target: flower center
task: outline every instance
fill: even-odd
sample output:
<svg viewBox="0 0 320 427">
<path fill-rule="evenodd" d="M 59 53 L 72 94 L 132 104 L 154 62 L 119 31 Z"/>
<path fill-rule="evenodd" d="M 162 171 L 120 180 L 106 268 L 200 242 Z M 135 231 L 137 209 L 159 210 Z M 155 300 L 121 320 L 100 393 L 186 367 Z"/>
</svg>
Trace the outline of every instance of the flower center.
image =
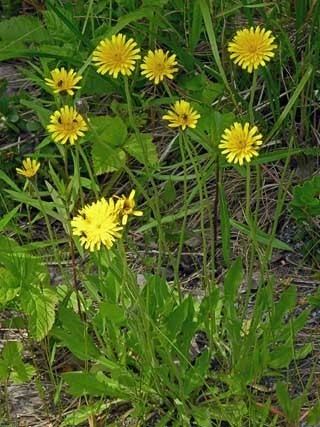
<svg viewBox="0 0 320 427">
<path fill-rule="evenodd" d="M 180 116 L 182 121 L 184 122 L 182 123 L 187 123 L 188 121 L 188 115 L 185 113 Z"/>
<path fill-rule="evenodd" d="M 123 63 L 124 61 L 123 54 L 120 52 L 114 52 L 113 58 L 115 63 L 119 65 Z"/>
<path fill-rule="evenodd" d="M 156 70 L 159 74 L 164 72 L 165 68 L 165 66 L 162 62 L 158 62 L 157 64 L 156 62 L 155 68 Z"/>
</svg>

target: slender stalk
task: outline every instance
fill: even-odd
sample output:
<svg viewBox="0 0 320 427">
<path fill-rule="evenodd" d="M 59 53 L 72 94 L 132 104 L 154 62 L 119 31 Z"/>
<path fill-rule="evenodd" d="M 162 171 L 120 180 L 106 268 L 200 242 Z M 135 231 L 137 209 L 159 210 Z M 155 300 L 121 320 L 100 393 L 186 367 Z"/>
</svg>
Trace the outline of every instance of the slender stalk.
<svg viewBox="0 0 320 427">
<path fill-rule="evenodd" d="M 176 262 L 174 264 L 174 282 L 176 287 L 177 287 L 179 299 L 180 303 L 182 300 L 182 293 L 179 275 L 179 270 L 182 250 L 184 241 L 185 233 L 187 218 L 187 212 L 188 204 L 186 203 L 187 199 L 187 174 L 186 165 L 185 150 L 183 136 L 180 131 L 179 138 L 179 143 L 181 156 L 183 164 L 183 171 L 184 175 L 183 188 L 184 212 L 183 220 L 181 229 L 180 234 L 178 250 L 176 258 Z"/>
<path fill-rule="evenodd" d="M 250 219 L 251 199 L 251 173 L 250 164 L 251 163 L 247 162 L 246 167 L 246 200 L 245 213 L 245 217 L 246 221 L 250 227 Z"/>
<path fill-rule="evenodd" d="M 214 276 L 216 272 L 217 258 L 217 252 L 218 230 L 218 216 L 219 198 L 220 176 L 219 154 L 217 154 L 216 157 L 215 181 L 215 195 L 213 211 L 213 218 L 214 216 L 213 225 L 213 245 L 212 243 L 213 249 L 213 268 L 214 272 Z"/>
<path fill-rule="evenodd" d="M 249 116 L 251 124 L 255 123 L 254 122 L 254 111 L 253 106 L 254 98 L 257 86 L 257 70 L 254 70 L 253 74 L 253 78 L 251 87 L 250 91 L 249 108 L 248 106 L 249 112 Z"/>
<path fill-rule="evenodd" d="M 221 61 L 218 47 L 215 35 L 211 16 L 207 0 L 199 0 L 201 12 L 202 14 L 206 30 L 211 48 L 213 56 L 219 71 L 222 80 L 230 96 L 232 101 L 236 108 L 238 108 L 238 104 L 235 97 L 233 92 L 228 82 L 225 72 L 224 68 Z"/>
<path fill-rule="evenodd" d="M 183 133 L 185 145 L 187 150 L 188 155 L 195 171 L 197 184 L 198 185 L 200 204 L 200 221 L 202 238 L 203 250 L 203 273 L 204 277 L 207 281 L 208 284 L 210 280 L 210 276 L 208 272 L 207 259 L 208 252 L 207 251 L 207 233 L 205 227 L 204 213 L 206 204 L 203 193 L 203 187 L 202 189 L 203 184 L 202 179 L 203 181 L 203 175 L 198 166 L 196 161 L 195 161 L 197 154 L 194 149 L 194 148 L 189 142 L 187 136 Z"/>
<path fill-rule="evenodd" d="M 157 268 L 159 273 L 161 269 L 162 257 L 162 253 L 165 248 L 165 237 L 161 225 L 161 215 L 160 211 L 158 193 L 158 189 L 154 181 L 149 165 L 147 151 L 143 139 L 140 134 L 139 130 L 136 125 L 134 118 L 133 113 L 132 101 L 129 87 L 128 78 L 126 77 L 124 78 L 125 86 L 125 91 L 127 104 L 128 108 L 129 122 L 135 133 L 138 142 L 141 144 L 147 176 L 150 181 L 154 195 L 152 202 L 152 204 L 150 199 L 150 206 L 152 209 L 156 220 L 158 225 L 158 235 L 159 253 L 158 264 Z"/>
<path fill-rule="evenodd" d="M 98 190 L 99 188 L 97 183 L 96 182 L 95 177 L 92 170 L 91 166 L 85 153 L 80 144 L 77 145 L 80 154 L 84 162 L 88 173 L 90 178 L 91 183 L 91 187 L 94 193 L 96 198 L 100 197 L 99 196 Z"/>
</svg>

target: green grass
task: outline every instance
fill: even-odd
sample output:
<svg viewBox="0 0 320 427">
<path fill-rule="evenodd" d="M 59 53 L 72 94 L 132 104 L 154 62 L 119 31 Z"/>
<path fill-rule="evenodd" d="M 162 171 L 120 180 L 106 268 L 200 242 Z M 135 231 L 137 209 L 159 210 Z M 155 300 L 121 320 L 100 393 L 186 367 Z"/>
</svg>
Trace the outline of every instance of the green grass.
<svg viewBox="0 0 320 427">
<path fill-rule="evenodd" d="M 21 343 L 8 340 L 0 352 L 0 383 L 4 391 L 0 413 L 6 425 L 15 424 L 15 413 L 11 406 L 10 384 L 35 382 L 46 407 L 56 426 L 123 426 L 129 422 L 140 427 L 160 426 L 299 426 L 303 420 L 315 426 L 320 422 L 317 362 L 319 349 L 313 311 L 319 309 L 319 293 L 315 292 L 316 273 L 319 268 L 319 204 L 316 174 L 319 168 L 318 113 L 319 27 L 320 5 L 317 1 L 277 2 L 183 0 L 55 1 L 46 1 L 44 7 L 35 1 L 22 11 L 20 2 L 4 2 L 0 7 L 0 64 L 16 68 L 21 74 L 17 85 L 8 72 L 0 83 L 1 168 L 0 173 L 0 266 L 1 272 L 0 313 L 5 329 L 24 328 L 28 337 Z M 101 76 L 92 64 L 92 53 L 100 40 L 120 32 L 135 39 L 144 54 L 159 47 L 176 54 L 180 69 L 173 79 L 155 86 L 139 74 L 139 63 L 130 78 Z M 110 250 L 87 252 L 73 234 L 70 222 L 80 209 L 100 198 L 129 193 L 135 188 L 137 209 L 144 212 L 143 217 L 131 217 L 120 238 Z M 252 76 L 231 62 L 226 46 L 238 29 L 259 25 L 273 31 L 278 47 L 274 58 Z M 260 154 L 247 167 L 229 164 L 218 147 L 223 131 L 236 121 L 255 123 L 264 137 Z M 66 103 L 73 104 L 88 121 L 90 129 L 75 147 L 53 143 L 46 130 L 50 115 Z M 196 128 L 182 132 L 168 128 L 162 117 L 176 100 L 187 99 L 201 115 Z M 74 68 L 84 77 L 74 98 L 52 94 L 44 80 L 53 68 Z M 24 157 L 36 158 L 42 165 L 36 177 L 28 181 L 14 172 Z M 307 285 L 299 286 L 300 275 Z M 289 240 L 286 229 L 294 230 Z M 305 239 L 298 248 L 299 235 Z"/>
</svg>

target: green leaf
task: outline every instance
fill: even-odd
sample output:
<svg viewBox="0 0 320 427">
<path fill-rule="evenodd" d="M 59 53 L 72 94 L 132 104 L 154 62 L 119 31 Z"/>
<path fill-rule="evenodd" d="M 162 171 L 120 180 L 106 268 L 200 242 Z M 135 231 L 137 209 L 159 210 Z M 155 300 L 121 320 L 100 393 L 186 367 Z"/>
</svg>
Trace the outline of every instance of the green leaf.
<svg viewBox="0 0 320 427">
<path fill-rule="evenodd" d="M 294 356 L 292 340 L 289 340 L 288 342 L 282 345 L 279 345 L 274 351 L 270 352 L 270 360 L 268 364 L 270 368 L 274 369 L 278 369 L 287 368 L 292 360 L 294 359 Z"/>
<path fill-rule="evenodd" d="M 10 341 L 5 344 L 1 354 L 0 363 L 0 381 L 5 381 L 9 379 L 15 383 L 21 383 L 29 381 L 35 374 L 35 370 L 33 366 L 29 364 L 25 364 L 22 359 L 22 343 L 14 341 Z"/>
<path fill-rule="evenodd" d="M 224 282 L 224 292 L 225 300 L 228 305 L 233 306 L 236 300 L 239 287 L 243 278 L 243 271 L 242 262 L 241 258 L 237 258 L 236 260 L 229 269 L 225 277 Z"/>
<path fill-rule="evenodd" d="M 21 294 L 21 305 L 23 310 L 27 315 L 30 334 L 37 340 L 43 339 L 48 333 L 54 324 L 55 316 L 55 307 L 57 300 L 56 294 L 51 288 L 46 288 L 26 287 Z"/>
<path fill-rule="evenodd" d="M 270 235 L 263 231 L 259 229 L 258 228 L 255 232 L 255 239 L 260 243 L 266 245 L 268 245 L 270 241 Z M 246 225 L 238 222 L 232 219 L 230 219 L 230 224 L 237 229 L 247 236 L 251 236 L 251 232 L 250 228 Z M 272 248 L 288 251 L 293 251 L 293 250 L 290 246 L 276 238 L 274 238 L 272 242 Z"/>
<path fill-rule="evenodd" d="M 51 111 L 41 106 L 38 102 L 22 99 L 21 98 L 20 103 L 30 109 L 36 113 L 40 122 L 43 127 L 45 127 L 48 125 L 51 113 Z"/>
<path fill-rule="evenodd" d="M 40 20 L 38 18 L 31 16 L 25 16 L 21 15 L 21 16 L 14 17 L 0 22 L 0 40 L 6 42 L 8 47 L 12 48 L 16 42 L 42 42 L 45 40 L 49 40 L 49 34 L 42 25 Z"/>
<path fill-rule="evenodd" d="M 147 165 L 152 166 L 156 166 L 158 162 L 158 157 L 156 148 L 155 144 L 153 144 L 151 135 L 147 134 L 140 133 L 139 135 L 132 135 L 126 142 L 123 148 L 124 150 L 141 163 Z"/>
<path fill-rule="evenodd" d="M 316 427 L 319 425 L 320 421 L 320 402 L 317 402 L 314 407 L 313 407 L 309 413 L 307 420 L 308 424 L 312 426 Z"/>
<path fill-rule="evenodd" d="M 305 182 L 301 185 L 294 187 L 293 192 L 293 199 L 290 203 L 291 208 L 293 217 L 298 221 L 307 220 L 313 217 L 316 217 L 320 215 L 320 201 L 319 197 L 320 193 L 320 176 L 314 176 L 313 178 Z"/>
<path fill-rule="evenodd" d="M 125 153 L 122 149 L 118 148 L 113 148 L 106 142 L 97 141 L 93 144 L 92 151 L 92 155 L 94 170 L 95 174 L 98 175 L 115 171 L 121 169 L 125 165 L 126 157 Z"/>
<path fill-rule="evenodd" d="M 61 326 L 56 326 L 53 328 L 51 333 L 60 340 L 62 345 L 67 347 L 75 356 L 82 360 L 98 359 L 100 353 L 88 332 L 86 327 L 75 312 L 67 308 L 61 306 L 58 316 Z"/>
<path fill-rule="evenodd" d="M 126 318 L 125 312 L 124 312 L 123 308 L 118 305 L 110 303 L 111 302 L 105 301 L 100 304 L 99 311 L 99 315 L 103 318 L 108 320 L 116 324 L 121 324 Z"/>
<path fill-rule="evenodd" d="M 287 386 L 283 383 L 281 382 L 276 384 L 276 392 L 279 403 L 285 414 L 289 414 L 291 410 L 291 400 L 288 393 Z"/>
<path fill-rule="evenodd" d="M 98 116 L 90 118 L 90 125 L 91 129 L 89 134 L 89 138 L 91 138 L 95 143 L 96 141 L 109 144 L 109 146 L 117 148 L 122 147 L 127 137 L 127 128 L 125 124 L 120 117 L 102 116 Z"/>
<path fill-rule="evenodd" d="M 103 396 L 121 398 L 126 398 L 127 394 L 123 389 L 118 382 L 106 376 L 101 372 L 99 372 L 96 374 L 81 372 L 72 372 L 63 374 L 63 378 L 69 386 L 69 392 L 73 395 L 79 397 L 84 395 L 95 396 Z"/>
<path fill-rule="evenodd" d="M 9 301 L 15 298 L 18 294 L 20 290 L 20 283 L 13 274 L 9 271 L 2 267 L 0 267 L 1 282 L 0 291 L 0 304 L 5 304 Z"/>
<path fill-rule="evenodd" d="M 96 416 L 100 414 L 105 411 L 108 407 L 107 403 L 99 402 L 93 404 L 89 404 L 85 406 L 81 406 L 81 407 L 72 411 L 68 414 L 64 420 L 60 425 L 60 427 L 75 426 L 83 423 L 87 421 L 89 417 L 94 415 Z"/>
</svg>

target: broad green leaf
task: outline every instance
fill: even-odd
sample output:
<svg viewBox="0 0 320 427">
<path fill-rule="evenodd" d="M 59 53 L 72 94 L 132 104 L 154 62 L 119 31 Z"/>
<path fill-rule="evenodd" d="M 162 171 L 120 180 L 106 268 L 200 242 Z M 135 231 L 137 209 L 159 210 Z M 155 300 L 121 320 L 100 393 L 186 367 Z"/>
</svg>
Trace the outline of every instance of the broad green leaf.
<svg viewBox="0 0 320 427">
<path fill-rule="evenodd" d="M 0 180 L 4 181 L 6 184 L 14 190 L 16 191 L 20 191 L 19 187 L 17 186 L 13 180 L 11 180 L 11 178 L 1 170 L 0 171 Z"/>
<path fill-rule="evenodd" d="M 158 157 L 156 147 L 152 140 L 152 136 L 148 134 L 144 134 L 140 133 L 139 135 L 134 135 L 130 136 L 123 147 L 123 149 L 142 164 L 152 166 L 156 166 L 158 162 Z"/>
<path fill-rule="evenodd" d="M 9 301 L 13 299 L 19 294 L 20 288 L 20 281 L 16 279 L 16 278 L 11 272 L 6 269 L 2 267 L 0 267 L 1 282 L 0 291 L 0 305 L 4 305 L 5 304 Z M 1 256 L 0 259 L 1 261 Z"/>
<path fill-rule="evenodd" d="M 0 40 L 7 42 L 7 47 L 13 48 L 17 42 L 21 43 L 30 42 L 42 42 L 45 40 L 49 40 L 49 34 L 43 26 L 40 20 L 33 16 L 28 16 L 20 15 L 22 16 L 13 17 L 9 19 L 3 20 L 0 23 Z"/>
<path fill-rule="evenodd" d="M 10 380 L 16 383 L 21 383 L 29 381 L 35 374 L 35 370 L 33 366 L 29 364 L 25 364 L 22 359 L 22 343 L 15 341 L 10 341 L 5 344 L 1 354 L 0 361 L 0 381 Z"/>
<path fill-rule="evenodd" d="M 266 245 L 268 245 L 270 241 L 270 235 L 263 231 L 259 229 L 258 228 L 255 232 L 255 239 L 260 243 Z M 251 236 L 251 232 L 250 228 L 246 225 L 238 222 L 232 219 L 230 219 L 230 224 L 237 229 L 247 236 Z M 276 238 L 274 238 L 272 242 L 272 248 L 288 251 L 293 251 L 291 247 L 285 243 Z"/>
<path fill-rule="evenodd" d="M 93 144 L 92 151 L 93 164 L 94 168 L 94 172 L 98 175 L 115 171 L 121 169 L 125 165 L 126 157 L 125 153 L 122 149 L 118 148 L 114 148 L 107 142 L 98 141 Z"/>
<path fill-rule="evenodd" d="M 98 116 L 90 118 L 90 128 L 89 139 L 90 137 L 95 145 L 98 141 L 99 142 L 107 144 L 111 147 L 116 148 L 122 147 L 127 137 L 127 128 L 124 122 L 120 117 L 103 116 Z"/>
<path fill-rule="evenodd" d="M 103 396 L 121 398 L 126 398 L 128 395 L 118 382 L 106 376 L 101 372 L 95 374 L 83 372 L 71 372 L 63 374 L 63 378 L 69 386 L 69 391 L 72 395 L 80 397 L 84 395 L 95 396 Z"/>
<path fill-rule="evenodd" d="M 14 208 L 9 212 L 3 216 L 0 220 L 0 231 L 4 229 L 15 216 L 18 211 L 20 208 L 20 206 L 18 206 Z"/>
<path fill-rule="evenodd" d="M 105 301 L 100 304 L 99 311 L 99 315 L 103 318 L 108 320 L 114 323 L 115 324 L 121 324 L 126 318 L 126 316 L 124 310 L 119 305 L 113 304 L 107 301 Z"/>
<path fill-rule="evenodd" d="M 109 405 L 102 402 L 98 402 L 94 404 L 89 404 L 76 409 L 69 413 L 59 427 L 76 426 L 82 424 L 87 421 L 89 416 L 98 415 L 105 411 Z"/>
<path fill-rule="evenodd" d="M 320 421 L 320 402 L 317 402 L 314 406 L 310 411 L 307 420 L 308 424 L 311 426 L 317 427 L 319 425 Z"/>
<path fill-rule="evenodd" d="M 238 290 L 242 280 L 243 276 L 243 271 L 242 262 L 241 258 L 237 258 L 237 260 L 232 264 L 227 273 L 224 280 L 224 292 L 225 300 L 228 305 L 233 306 L 236 300 Z"/>
<path fill-rule="evenodd" d="M 31 286 L 33 287 L 26 287 L 21 294 L 21 305 L 23 310 L 27 315 L 30 334 L 38 341 L 44 338 L 48 334 L 54 323 L 55 317 L 55 307 L 57 300 L 56 292 L 49 288 L 38 288 Z"/>
<path fill-rule="evenodd" d="M 270 368 L 275 369 L 280 369 L 287 368 L 292 360 L 294 359 L 293 345 L 292 340 L 289 340 L 288 342 L 282 345 L 279 345 L 274 351 L 270 352 L 270 359 L 268 364 Z"/>
<path fill-rule="evenodd" d="M 47 126 L 49 122 L 50 116 L 52 113 L 51 111 L 43 107 L 39 102 L 26 100 L 21 98 L 20 103 L 33 111 L 37 114 L 39 120 L 43 127 Z"/>
<path fill-rule="evenodd" d="M 284 383 L 281 382 L 276 384 L 276 392 L 279 403 L 285 414 L 288 414 L 290 412 L 291 408 L 291 400 L 288 392 L 287 387 Z"/>
<path fill-rule="evenodd" d="M 94 360 L 99 357 L 100 353 L 88 332 L 86 327 L 75 312 L 65 307 L 60 307 L 58 317 L 61 325 L 53 328 L 51 333 L 60 340 L 62 345 L 67 347 L 75 356 L 82 360 Z"/>
</svg>

